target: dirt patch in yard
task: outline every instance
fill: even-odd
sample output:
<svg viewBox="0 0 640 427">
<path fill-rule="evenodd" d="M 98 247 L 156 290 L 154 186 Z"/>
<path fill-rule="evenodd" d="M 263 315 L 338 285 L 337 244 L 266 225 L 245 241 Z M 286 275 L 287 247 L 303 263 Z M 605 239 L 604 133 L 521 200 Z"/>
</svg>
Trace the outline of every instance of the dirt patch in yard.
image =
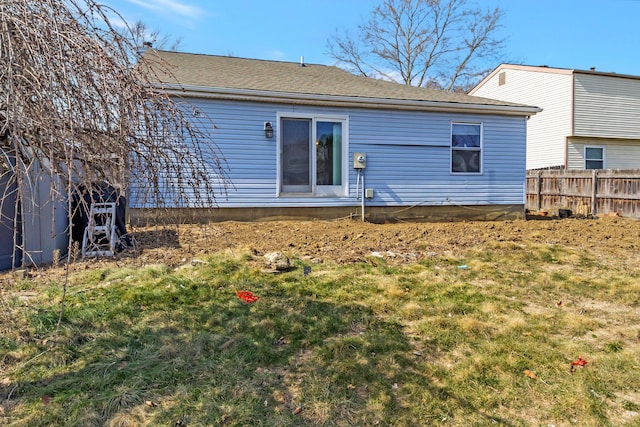
<svg viewBox="0 0 640 427">
<path fill-rule="evenodd" d="M 118 253 L 115 259 L 79 259 L 71 265 L 73 271 L 115 263 L 119 266 L 132 265 L 164 264 L 173 267 L 225 250 L 250 251 L 257 255 L 280 250 L 289 257 L 345 264 L 360 262 L 373 255 L 381 257 L 394 264 L 414 262 L 425 257 L 441 256 L 450 257 L 463 257 L 468 250 L 499 245 L 508 248 L 510 244 L 522 246 L 529 245 L 555 245 L 587 251 L 603 265 L 628 265 L 635 269 L 638 248 L 640 248 L 640 220 L 617 217 L 554 219 L 534 216 L 524 220 L 461 222 L 376 224 L 350 219 L 330 221 L 300 221 L 226 222 L 155 227 L 136 227 L 128 229 L 135 242 L 135 247 Z M 35 277 L 51 273 L 64 273 L 57 269 L 44 266 L 38 269 L 30 269 L 28 276 Z M 18 276 L 5 272 L 0 274 L 0 282 L 7 279 L 14 281 Z"/>
<path fill-rule="evenodd" d="M 558 245 L 579 249 L 586 249 L 603 262 L 630 262 L 635 256 L 640 243 L 640 221 L 616 217 L 607 217 L 592 219 L 545 219 L 533 217 L 527 220 L 474 222 L 373 224 L 349 219 L 330 221 L 225 222 L 202 225 L 183 225 L 165 228 L 136 228 L 131 230 L 140 251 L 128 251 L 118 256 L 123 261 L 135 259 L 144 263 L 162 263 L 174 266 L 197 257 L 228 249 L 247 249 L 259 254 L 280 250 L 291 257 L 314 258 L 341 263 L 355 263 L 375 253 L 395 263 L 412 262 L 425 256 L 450 254 L 456 256 L 471 248 L 503 242 L 526 244 Z"/>
</svg>

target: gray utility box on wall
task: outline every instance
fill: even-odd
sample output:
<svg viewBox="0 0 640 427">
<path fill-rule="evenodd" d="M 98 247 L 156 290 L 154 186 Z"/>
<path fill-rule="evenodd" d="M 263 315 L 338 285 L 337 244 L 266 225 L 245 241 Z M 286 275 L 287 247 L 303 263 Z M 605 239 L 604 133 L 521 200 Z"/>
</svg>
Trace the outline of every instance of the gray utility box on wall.
<svg viewBox="0 0 640 427">
<path fill-rule="evenodd" d="M 361 152 L 355 152 L 353 155 L 353 168 L 356 169 L 365 169 L 366 165 L 366 154 Z"/>
</svg>

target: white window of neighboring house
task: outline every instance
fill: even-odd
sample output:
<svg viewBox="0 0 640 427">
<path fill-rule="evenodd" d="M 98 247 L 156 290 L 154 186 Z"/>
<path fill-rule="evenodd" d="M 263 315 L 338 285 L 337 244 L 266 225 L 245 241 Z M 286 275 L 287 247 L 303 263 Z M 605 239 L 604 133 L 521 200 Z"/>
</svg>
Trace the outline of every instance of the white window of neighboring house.
<svg viewBox="0 0 640 427">
<path fill-rule="evenodd" d="M 345 196 L 347 189 L 347 177 L 348 169 L 346 163 L 348 148 L 347 134 L 347 117 L 280 115 L 279 120 L 279 195 Z"/>
<path fill-rule="evenodd" d="M 600 147 L 586 146 L 584 151 L 585 165 L 585 169 L 604 169 L 604 147 Z"/>
<path fill-rule="evenodd" d="M 454 122 L 451 126 L 451 173 L 465 173 L 478 174 L 482 172 L 482 123 L 458 123 Z"/>
</svg>

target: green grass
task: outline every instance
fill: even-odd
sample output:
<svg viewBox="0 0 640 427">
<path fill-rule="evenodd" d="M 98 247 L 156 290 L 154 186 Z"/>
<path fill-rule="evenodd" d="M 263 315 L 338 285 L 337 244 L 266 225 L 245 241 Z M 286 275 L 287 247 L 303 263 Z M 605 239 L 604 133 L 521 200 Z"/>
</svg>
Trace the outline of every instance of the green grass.
<svg viewBox="0 0 640 427">
<path fill-rule="evenodd" d="M 265 273 L 248 253 L 227 253 L 209 257 L 206 263 L 174 269 L 157 264 L 140 268 L 110 266 L 71 275 L 61 330 L 55 335 L 62 285 L 51 278 L 22 282 L 5 291 L 3 313 L 11 312 L 13 328 L 4 328 L 0 340 L 0 424 L 20 426 L 175 425 L 178 420 L 190 426 L 232 425 L 245 426 L 451 425 L 455 426 L 606 425 L 638 425 L 640 402 L 639 282 L 637 269 L 603 268 L 591 255 L 561 246 L 497 244 L 470 250 L 459 258 L 433 256 L 409 265 L 393 265 L 374 257 L 354 265 L 314 264 L 311 274 L 303 275 L 304 260 L 294 259 L 295 270 L 280 274 Z M 236 290 L 250 290 L 261 299 L 249 305 L 236 297 Z M 571 374 L 570 364 L 580 356 L 589 362 Z M 39 295 L 26 300 L 10 296 L 26 289 Z"/>
</svg>

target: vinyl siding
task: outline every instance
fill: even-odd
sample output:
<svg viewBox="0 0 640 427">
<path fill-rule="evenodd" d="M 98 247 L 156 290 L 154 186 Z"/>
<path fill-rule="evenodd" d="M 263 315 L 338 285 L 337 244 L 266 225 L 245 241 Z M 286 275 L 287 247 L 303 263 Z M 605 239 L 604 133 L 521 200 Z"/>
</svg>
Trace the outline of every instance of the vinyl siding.
<svg viewBox="0 0 640 427">
<path fill-rule="evenodd" d="M 473 95 L 536 106 L 544 109 L 530 118 L 527 124 L 527 169 L 531 169 L 562 165 L 565 161 L 565 145 L 566 137 L 571 135 L 572 93 L 572 82 L 570 74 L 520 69 L 512 69 L 507 68 L 499 71 L 482 85 L 474 89 Z M 499 85 L 499 75 L 504 72 L 505 84 Z"/>
<path fill-rule="evenodd" d="M 68 246 L 69 238 L 68 230 L 67 201 L 63 199 L 51 200 L 52 178 L 45 173 L 39 166 L 35 165 L 31 171 L 28 179 L 24 182 L 22 191 L 24 196 L 20 212 L 23 230 L 23 243 L 26 255 L 23 255 L 23 266 L 36 265 L 52 262 L 56 258 L 55 251 L 60 256 L 65 254 Z"/>
<path fill-rule="evenodd" d="M 375 198 L 366 201 L 369 206 L 444 205 L 524 204 L 526 118 L 510 116 L 455 114 L 421 112 L 311 107 L 280 104 L 255 103 L 196 99 L 192 101 L 201 112 L 213 118 L 217 128 L 209 135 L 225 159 L 231 184 L 226 196 L 219 194 L 217 201 L 219 207 L 291 207 L 356 206 L 361 203 L 356 197 L 357 172 L 352 168 L 353 152 L 366 152 L 367 166 L 363 173 L 366 188 L 374 188 Z M 289 113 L 329 115 L 348 118 L 348 155 L 343 165 L 348 169 L 348 194 L 342 197 L 278 196 L 277 186 L 278 132 L 277 116 Z M 451 121 L 463 121 L 483 124 L 483 173 L 479 175 L 458 175 L 450 173 L 450 135 Z M 268 139 L 264 137 L 263 124 L 267 120 L 274 124 L 274 138 Z M 131 203 L 135 207 L 147 207 L 133 190 Z"/>
<path fill-rule="evenodd" d="M 609 140 L 582 138 L 573 138 L 569 140 L 567 149 L 568 153 L 568 169 L 577 170 L 583 170 L 585 167 L 584 154 L 586 146 L 595 147 L 604 147 L 604 165 L 606 169 L 636 169 L 640 168 L 640 140 Z"/>
<path fill-rule="evenodd" d="M 640 139 L 640 92 L 640 78 L 629 78 L 575 73 L 575 136 L 610 138 L 623 138 Z"/>
<path fill-rule="evenodd" d="M 450 174 L 450 146 L 407 146 L 381 145 L 363 146 L 361 150 L 367 152 L 366 188 L 374 188 L 376 197 L 367 203 L 372 206 L 411 205 L 440 205 L 455 204 L 470 205 L 522 203 L 522 188 L 525 170 L 524 151 L 524 119 L 519 119 L 519 123 L 506 123 L 495 119 L 482 118 L 484 135 L 482 175 Z M 469 117 L 457 117 L 452 120 L 462 120 L 473 121 Z"/>
</svg>

